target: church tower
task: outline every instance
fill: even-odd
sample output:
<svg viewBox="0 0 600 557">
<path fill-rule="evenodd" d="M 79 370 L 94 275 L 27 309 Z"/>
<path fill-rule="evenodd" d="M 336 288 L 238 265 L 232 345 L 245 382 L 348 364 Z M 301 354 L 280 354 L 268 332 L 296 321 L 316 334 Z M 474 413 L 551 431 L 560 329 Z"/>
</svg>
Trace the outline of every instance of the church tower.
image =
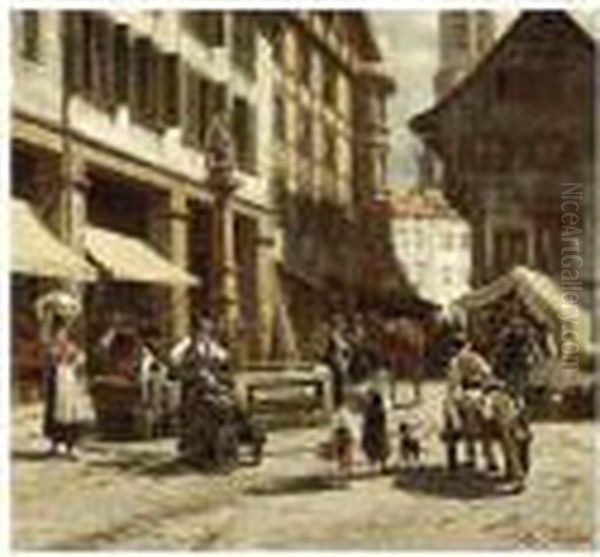
<svg viewBox="0 0 600 557">
<path fill-rule="evenodd" d="M 441 11 L 438 17 L 439 64 L 434 84 L 436 97 L 441 98 L 470 72 L 495 41 L 495 18 L 493 13 L 488 11 L 454 11 Z"/>
</svg>

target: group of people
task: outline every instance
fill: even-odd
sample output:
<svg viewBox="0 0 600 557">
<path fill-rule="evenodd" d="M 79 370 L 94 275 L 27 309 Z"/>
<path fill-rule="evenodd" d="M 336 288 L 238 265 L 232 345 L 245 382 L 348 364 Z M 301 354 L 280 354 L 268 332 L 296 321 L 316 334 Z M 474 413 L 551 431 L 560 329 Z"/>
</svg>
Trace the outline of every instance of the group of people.
<svg viewBox="0 0 600 557">
<path fill-rule="evenodd" d="M 475 435 L 468 435 L 484 422 L 504 420 L 499 427 L 508 427 L 509 419 L 527 420 L 527 394 L 530 374 L 534 368 L 558 355 L 548 327 L 538 326 L 524 316 L 513 315 L 498 332 L 486 353 L 468 338 L 463 328 L 446 326 L 439 329 L 437 335 L 428 339 L 418 334 L 407 335 L 407 324 L 397 320 L 390 326 L 382 325 L 388 332 L 403 329 L 401 350 L 398 342 L 378 345 L 380 352 L 370 361 L 371 369 L 365 376 L 373 376 L 379 366 L 394 380 L 402 372 L 408 378 L 421 377 L 429 359 L 434 360 L 445 370 L 446 388 L 443 406 L 444 428 L 449 431 L 459 432 L 465 430 L 466 466 L 475 466 Z M 352 384 L 351 366 L 353 344 L 344 336 L 343 319 L 334 315 L 324 358 L 331 370 L 336 414 L 333 422 L 332 445 L 341 471 L 347 471 L 351 468 L 353 448 L 357 443 L 357 435 L 353 435 L 352 414 L 348 408 L 348 386 Z M 390 448 L 384 391 L 380 383 L 377 387 L 371 386 L 362 401 L 360 444 L 367 461 L 384 469 L 390 454 Z M 409 424 L 402 422 L 397 433 L 402 443 L 407 444 L 405 454 L 420 452 L 418 441 L 412 438 Z M 485 438 L 482 450 L 491 470 L 496 468 L 491 447 L 491 438 Z M 519 463 L 511 462 L 510 467 L 522 474 Z M 395 390 L 392 385 L 391 391 L 393 407 Z M 417 366 L 419 370 L 411 370 L 409 366 Z"/>
<path fill-rule="evenodd" d="M 327 330 L 325 346 L 318 355 L 330 370 L 333 388 L 333 397 L 334 407 L 338 407 L 343 403 L 346 389 L 351 385 L 369 380 L 382 370 L 386 372 L 390 385 L 390 391 L 394 405 L 396 402 L 396 381 L 400 378 L 408 379 L 413 382 L 415 403 L 421 400 L 421 384 L 426 362 L 426 326 L 422 321 L 404 316 L 391 318 L 385 318 L 373 315 L 365 316 L 358 314 L 348 318 L 337 312 L 332 317 Z"/>
<path fill-rule="evenodd" d="M 228 351 L 218 340 L 214 322 L 207 318 L 199 318 L 194 321 L 190 334 L 176 342 L 168 354 L 160 356 L 157 348 L 143 327 L 119 314 L 115 314 L 109 326 L 100 337 L 88 362 L 84 351 L 76 340 L 74 322 L 57 313 L 51 316 L 43 339 L 46 356 L 43 385 L 44 405 L 43 434 L 49 440 L 49 453 L 56 456 L 64 446 L 68 457 L 76 458 L 78 441 L 85 421 L 92 418 L 92 404 L 90 396 L 89 373 L 84 373 L 84 367 L 95 368 L 94 373 L 107 373 L 130 381 L 139 388 L 141 408 L 150 411 L 162 410 L 151 406 L 157 401 L 163 404 L 155 395 L 159 392 L 155 386 L 175 385 L 174 398 L 167 406 L 176 409 L 179 450 L 184 457 L 194 461 L 218 459 L 219 421 L 223 421 L 234 412 L 233 382 L 228 366 Z"/>
</svg>

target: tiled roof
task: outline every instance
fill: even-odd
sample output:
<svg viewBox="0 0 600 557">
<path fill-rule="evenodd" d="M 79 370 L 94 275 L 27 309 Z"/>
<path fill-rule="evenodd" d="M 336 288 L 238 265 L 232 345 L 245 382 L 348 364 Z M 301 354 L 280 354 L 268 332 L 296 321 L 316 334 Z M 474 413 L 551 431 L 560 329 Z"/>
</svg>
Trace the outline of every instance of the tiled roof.
<svg viewBox="0 0 600 557">
<path fill-rule="evenodd" d="M 432 188 L 420 189 L 413 188 L 402 192 L 391 194 L 390 203 L 393 217 L 398 218 L 442 218 L 461 219 L 458 214 L 448 203 L 441 190 Z"/>
</svg>

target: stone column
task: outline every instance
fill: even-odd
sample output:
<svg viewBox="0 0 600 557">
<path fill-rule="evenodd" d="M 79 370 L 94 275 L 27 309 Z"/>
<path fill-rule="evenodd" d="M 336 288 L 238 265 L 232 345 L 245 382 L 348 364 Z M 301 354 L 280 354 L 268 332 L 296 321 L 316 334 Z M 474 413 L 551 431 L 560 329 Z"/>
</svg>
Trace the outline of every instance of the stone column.
<svg viewBox="0 0 600 557">
<path fill-rule="evenodd" d="M 234 168 L 235 158 L 233 142 L 223 116 L 216 114 L 207 133 L 206 152 L 206 164 L 208 172 L 207 185 L 214 195 L 214 208 L 212 222 L 213 259 L 212 263 L 211 298 L 213 310 L 221 338 L 228 344 L 235 365 L 237 352 L 238 322 L 239 312 L 237 290 L 237 269 L 235 257 L 235 244 L 234 215 L 231 205 L 231 201 L 240 184 L 234 176 Z"/>
<path fill-rule="evenodd" d="M 270 351 L 273 334 L 272 330 L 276 305 L 280 297 L 276 275 L 274 255 L 275 239 L 275 231 L 264 219 L 259 225 L 257 244 L 257 290 L 259 333 L 259 354 L 261 358 L 267 358 Z"/>
<path fill-rule="evenodd" d="M 62 182 L 60 186 L 58 209 L 53 220 L 59 237 L 75 251 L 80 254 L 84 254 L 85 244 L 85 228 L 87 220 L 86 194 L 90 184 L 88 179 L 85 161 L 75 153 L 71 153 L 68 157 L 64 157 L 62 161 L 61 176 Z"/>
<path fill-rule="evenodd" d="M 169 205 L 169 253 L 171 261 L 181 269 L 188 269 L 188 213 L 187 198 L 184 192 L 175 190 L 170 194 Z M 181 338 L 189 332 L 190 320 L 188 286 L 174 286 L 171 290 L 171 303 L 173 332 L 174 338 Z"/>
<path fill-rule="evenodd" d="M 212 285 L 212 304 L 221 338 L 233 349 L 232 345 L 236 341 L 239 313 L 237 287 L 237 267 L 235 255 L 234 215 L 230 202 L 230 194 L 226 186 L 223 191 L 217 189 L 215 197 L 214 212 L 212 220 L 213 227 L 212 236 L 213 240 Z M 215 188 L 221 188 L 227 184 L 215 184 Z"/>
</svg>

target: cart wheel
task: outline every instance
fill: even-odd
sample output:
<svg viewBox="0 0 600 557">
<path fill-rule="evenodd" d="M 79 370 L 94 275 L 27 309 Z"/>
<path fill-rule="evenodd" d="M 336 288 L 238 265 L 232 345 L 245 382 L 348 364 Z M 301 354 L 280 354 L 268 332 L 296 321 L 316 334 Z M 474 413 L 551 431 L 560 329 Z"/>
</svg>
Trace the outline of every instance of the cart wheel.
<svg viewBox="0 0 600 557">
<path fill-rule="evenodd" d="M 235 429 L 232 425 L 228 424 L 218 428 L 215 450 L 216 464 L 218 466 L 228 470 L 229 469 L 237 464 L 239 456 L 237 435 Z"/>
</svg>

